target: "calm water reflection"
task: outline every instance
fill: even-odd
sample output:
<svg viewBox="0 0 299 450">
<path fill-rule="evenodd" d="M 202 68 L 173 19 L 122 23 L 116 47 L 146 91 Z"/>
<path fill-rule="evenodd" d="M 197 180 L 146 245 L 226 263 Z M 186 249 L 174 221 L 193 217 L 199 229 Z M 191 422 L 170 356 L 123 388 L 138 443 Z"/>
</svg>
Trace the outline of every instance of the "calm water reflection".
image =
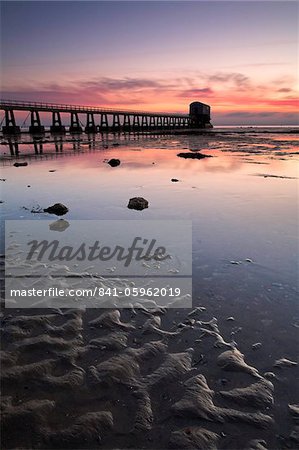
<svg viewBox="0 0 299 450">
<path fill-rule="evenodd" d="M 294 154 L 296 141 L 294 135 L 269 135 L 225 135 L 210 136 L 136 137 L 127 142 L 120 136 L 106 136 L 102 139 L 86 137 L 83 141 L 68 142 L 69 138 L 56 137 L 55 142 L 31 143 L 29 136 L 22 138 L 24 143 L 19 144 L 20 157 L 28 161 L 28 167 L 12 167 L 14 159 L 6 159 L 8 145 L 2 146 L 3 161 L 1 186 L 2 198 L 2 219 L 31 219 L 42 220 L 47 214 L 32 215 L 29 210 L 39 205 L 46 207 L 55 202 L 61 202 L 70 207 L 66 219 L 137 219 L 181 218 L 192 219 L 194 228 L 194 252 L 200 254 L 201 262 L 210 266 L 211 270 L 233 260 L 240 261 L 249 258 L 262 267 L 274 271 L 277 279 L 295 287 L 297 276 L 296 257 L 297 215 L 296 208 L 298 155 Z M 150 207 L 142 213 L 126 209 L 128 198 L 141 195 L 149 200 Z M 187 160 L 177 157 L 177 152 L 182 151 L 201 151 L 214 157 L 201 160 Z M 121 159 L 121 166 L 112 169 L 105 161 L 113 156 Z M 33 154 L 41 145 L 43 154 Z M 263 177 L 268 174 L 290 178 Z M 180 179 L 178 183 L 171 182 L 172 178 Z"/>
</svg>

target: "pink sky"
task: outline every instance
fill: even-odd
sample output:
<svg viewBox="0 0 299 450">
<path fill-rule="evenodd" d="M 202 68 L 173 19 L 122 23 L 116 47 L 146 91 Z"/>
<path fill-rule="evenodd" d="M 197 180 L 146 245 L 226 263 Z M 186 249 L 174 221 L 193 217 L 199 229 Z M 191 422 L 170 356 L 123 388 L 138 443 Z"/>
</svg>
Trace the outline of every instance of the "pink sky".
<svg viewBox="0 0 299 450">
<path fill-rule="evenodd" d="M 104 106 L 115 108 L 188 113 L 189 102 L 197 100 L 212 105 L 213 123 L 221 124 L 296 124 L 298 120 L 298 81 L 297 77 L 298 25 L 296 2 L 198 2 L 22 2 L 3 2 L 2 13 L 3 28 L 2 45 L 2 98 Z"/>
</svg>

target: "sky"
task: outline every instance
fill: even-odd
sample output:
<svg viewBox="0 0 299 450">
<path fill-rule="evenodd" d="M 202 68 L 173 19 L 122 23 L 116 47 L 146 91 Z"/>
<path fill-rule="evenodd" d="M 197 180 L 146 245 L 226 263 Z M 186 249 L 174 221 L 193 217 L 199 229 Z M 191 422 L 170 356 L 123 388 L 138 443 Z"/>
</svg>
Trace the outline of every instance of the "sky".
<svg viewBox="0 0 299 450">
<path fill-rule="evenodd" d="M 212 123 L 221 125 L 241 124 L 298 124 L 298 1 L 279 1 L 112 1 L 1 1 L 1 97 L 7 99 L 41 101 L 100 106 L 123 109 L 188 113 L 188 105 L 193 101 L 201 101 L 212 106 Z"/>
</svg>

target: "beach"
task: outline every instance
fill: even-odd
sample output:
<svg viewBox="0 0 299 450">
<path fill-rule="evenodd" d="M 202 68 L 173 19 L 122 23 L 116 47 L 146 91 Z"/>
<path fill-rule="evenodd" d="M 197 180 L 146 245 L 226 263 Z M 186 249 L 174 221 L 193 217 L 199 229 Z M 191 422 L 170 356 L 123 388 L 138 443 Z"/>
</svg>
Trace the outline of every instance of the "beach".
<svg viewBox="0 0 299 450">
<path fill-rule="evenodd" d="M 74 221 L 135 220 L 192 220 L 192 308 L 163 307 L 150 301 L 129 307 L 89 308 L 2 308 L 1 317 L 2 346 L 2 401 L 3 419 L 2 448 L 54 449 L 167 449 L 171 448 L 228 449 L 295 449 L 299 446 L 298 429 L 298 332 L 299 325 L 298 300 L 298 129 L 294 127 L 226 127 L 216 128 L 199 133 L 55 135 L 47 133 L 39 139 L 23 133 L 17 142 L 1 135 L 1 236 L 5 233 L 5 221 L 52 221 L 54 229 L 67 233 Z M 42 211 L 55 203 L 66 204 L 68 211 L 62 218 Z M 148 208 L 138 211 L 127 208 L 129 198 L 142 197 L 148 201 Z M 3 291 L 5 251 L 4 245 L 1 250 L 2 286 Z M 121 161 L 117 167 L 111 167 L 107 162 L 113 158 Z M 179 153 L 206 156 L 202 158 L 181 157 Z"/>
</svg>

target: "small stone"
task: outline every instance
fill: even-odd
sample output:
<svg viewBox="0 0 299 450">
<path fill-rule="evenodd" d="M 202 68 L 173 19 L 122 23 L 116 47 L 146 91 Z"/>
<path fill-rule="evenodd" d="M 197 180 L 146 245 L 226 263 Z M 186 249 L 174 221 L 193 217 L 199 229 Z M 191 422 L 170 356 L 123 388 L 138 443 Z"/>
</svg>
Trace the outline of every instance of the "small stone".
<svg viewBox="0 0 299 450">
<path fill-rule="evenodd" d="M 175 178 L 172 178 L 171 181 L 174 182 L 179 182 L 179 180 Z"/>
<path fill-rule="evenodd" d="M 46 212 L 50 214 L 54 214 L 58 216 L 64 215 L 65 214 L 69 211 L 67 207 L 61 203 L 57 203 L 53 205 L 45 209 L 44 208 L 44 212 Z"/>
<path fill-rule="evenodd" d="M 196 152 L 196 153 L 189 152 L 185 153 L 183 152 L 176 155 L 179 157 L 181 157 L 187 159 L 201 159 L 209 157 L 213 157 L 211 155 L 207 155 L 200 153 Z"/>
<path fill-rule="evenodd" d="M 29 165 L 28 164 L 28 162 L 15 162 L 14 165 L 16 167 L 20 167 Z"/>
<path fill-rule="evenodd" d="M 227 318 L 226 321 L 235 321 L 235 318 L 232 316 L 231 316 Z"/>
<path fill-rule="evenodd" d="M 57 170 L 52 169 L 50 170 L 48 171 L 50 172 L 55 172 Z"/>
<path fill-rule="evenodd" d="M 142 210 L 146 208 L 148 208 L 148 201 L 145 199 L 141 197 L 134 197 L 129 200 L 129 202 L 127 206 L 129 209 Z"/>
<path fill-rule="evenodd" d="M 111 167 L 115 167 L 120 165 L 120 160 L 118 159 L 113 158 L 109 160 L 108 163 Z"/>
</svg>

